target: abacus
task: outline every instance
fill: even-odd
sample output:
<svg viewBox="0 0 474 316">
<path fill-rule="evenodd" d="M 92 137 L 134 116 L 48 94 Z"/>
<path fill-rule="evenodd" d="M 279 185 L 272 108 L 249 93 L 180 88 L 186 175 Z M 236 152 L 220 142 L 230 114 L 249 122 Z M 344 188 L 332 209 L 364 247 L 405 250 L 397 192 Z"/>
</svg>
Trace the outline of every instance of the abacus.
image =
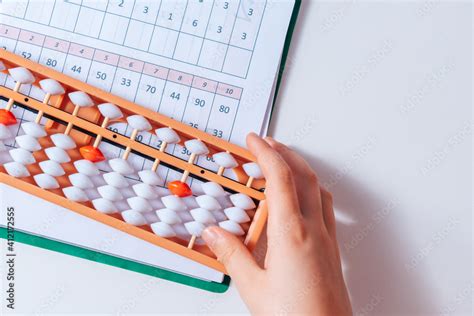
<svg viewBox="0 0 474 316">
<path fill-rule="evenodd" d="M 225 269 L 199 237 L 206 226 L 217 225 L 241 238 L 251 251 L 254 247 L 263 229 L 267 216 L 264 193 L 265 181 L 253 155 L 243 148 L 77 80 L 4 50 L 0 50 L 0 70 L 14 83 L 12 88 L 0 85 L 0 97 L 7 102 L 0 112 L 0 182 L 34 195 L 65 208 L 225 273 Z M 159 165 L 181 172 L 181 178 L 162 185 L 157 172 Z M 137 170 L 129 161 L 131 155 L 138 155 L 152 162 L 150 169 Z M 176 144 L 184 145 L 189 154 L 189 159 L 185 160 L 175 156 L 166 148 Z M 13 107 L 20 107 L 35 114 L 34 121 L 24 122 L 14 114 Z M 22 87 L 31 85 L 42 91 L 42 98 L 36 99 L 22 93 Z M 140 135 L 151 134 L 159 139 L 159 147 L 154 147 L 140 142 Z M 217 165 L 217 171 L 201 167 L 197 162 L 198 157 L 207 157 Z M 127 123 L 130 135 L 121 134 L 109 127 L 116 123 Z M 191 177 L 202 182 L 199 190 L 192 190 L 188 183 Z M 107 149 L 111 147 L 120 149 L 120 157 L 110 158 Z M 9 140 L 17 146 L 8 145 Z M 12 133 L 15 128 L 21 133 Z"/>
</svg>

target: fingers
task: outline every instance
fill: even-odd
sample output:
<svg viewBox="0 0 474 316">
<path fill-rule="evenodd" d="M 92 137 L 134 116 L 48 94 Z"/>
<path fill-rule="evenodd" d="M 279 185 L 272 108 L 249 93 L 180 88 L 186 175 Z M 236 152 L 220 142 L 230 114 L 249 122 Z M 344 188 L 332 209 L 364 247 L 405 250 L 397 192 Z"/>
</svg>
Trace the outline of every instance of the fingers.
<svg viewBox="0 0 474 316">
<path fill-rule="evenodd" d="M 250 252 L 237 237 L 217 226 L 212 226 L 207 228 L 203 232 L 202 237 L 209 247 L 214 253 L 218 259 L 225 267 L 228 273 L 234 280 L 239 291 L 250 292 L 257 278 L 263 271 L 258 265 Z"/>
<path fill-rule="evenodd" d="M 285 145 L 269 137 L 265 138 L 265 140 L 271 147 L 277 151 L 286 162 L 293 172 L 295 181 L 296 190 L 298 193 L 298 199 L 301 211 L 305 216 L 322 223 L 322 211 L 321 198 L 318 180 L 316 175 L 313 170 L 305 160 L 295 152 L 290 149 Z"/>
<path fill-rule="evenodd" d="M 247 143 L 250 150 L 256 157 L 258 163 L 266 179 L 266 188 L 265 192 L 269 209 L 268 228 L 268 233 L 269 237 L 283 227 L 289 222 L 292 223 L 296 221 L 298 223 L 301 219 L 296 189 L 291 169 L 282 157 L 266 142 L 255 134 L 252 133 L 247 136 Z"/>
<path fill-rule="evenodd" d="M 271 145 L 282 157 L 287 163 L 294 173 L 295 183 L 300 207 L 305 217 L 311 217 L 311 219 L 323 224 L 331 237 L 336 238 L 336 222 L 333 209 L 333 202 L 331 193 L 330 193 L 319 185 L 317 177 L 313 170 L 303 158 L 285 145 L 269 137 L 264 140 Z"/>
<path fill-rule="evenodd" d="M 322 208 L 322 212 L 326 228 L 330 236 L 335 240 L 336 240 L 336 221 L 333 206 L 333 201 L 332 194 L 323 188 L 321 188 Z"/>
</svg>

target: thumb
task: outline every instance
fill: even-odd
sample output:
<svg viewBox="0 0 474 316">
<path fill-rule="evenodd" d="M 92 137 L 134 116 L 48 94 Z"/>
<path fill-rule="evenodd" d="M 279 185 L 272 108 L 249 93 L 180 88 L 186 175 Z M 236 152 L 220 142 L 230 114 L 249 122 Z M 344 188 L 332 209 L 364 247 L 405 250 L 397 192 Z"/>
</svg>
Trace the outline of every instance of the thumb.
<svg viewBox="0 0 474 316">
<path fill-rule="evenodd" d="M 211 226 L 203 230 L 202 237 L 209 247 L 214 253 L 219 261 L 224 265 L 229 275 L 233 278 L 236 283 L 236 286 L 240 289 L 250 288 L 255 281 L 262 270 L 258 265 L 250 252 L 236 236 L 217 226 Z"/>
</svg>

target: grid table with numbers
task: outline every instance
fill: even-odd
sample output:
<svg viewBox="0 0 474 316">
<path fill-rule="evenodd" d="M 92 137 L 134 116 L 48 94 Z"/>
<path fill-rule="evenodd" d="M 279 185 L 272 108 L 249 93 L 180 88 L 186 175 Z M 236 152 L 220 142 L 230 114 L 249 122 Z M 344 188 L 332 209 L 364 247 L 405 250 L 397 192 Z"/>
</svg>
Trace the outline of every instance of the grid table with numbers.
<svg viewBox="0 0 474 316">
<path fill-rule="evenodd" d="M 243 89 L 220 82 L 137 60 L 100 50 L 6 25 L 0 23 L 0 47 L 45 65 L 141 105 L 186 123 L 196 128 L 204 130 L 218 137 L 230 139 L 234 125 L 227 123 L 235 120 Z M 178 172 L 162 167 L 159 171 L 163 180 L 163 184 L 181 177 Z M 181 145 L 169 146 L 167 151 L 187 161 L 190 153 Z M 133 154 L 130 161 L 139 169 L 151 168 L 151 162 Z M 156 147 L 160 146 L 159 141 L 150 133 L 138 135 L 138 140 Z M 122 150 L 104 142 L 101 148 L 110 156 L 119 156 Z M 17 107 L 15 115 L 25 121 L 33 120 L 34 114 Z M 109 127 L 122 134 L 131 135 L 126 123 L 117 123 Z M 42 91 L 25 86 L 22 92 L 38 99 L 42 99 Z M 210 157 L 199 161 L 200 166 L 216 171 L 217 167 Z M 0 84 L 10 86 L 14 84 L 9 76 L 1 75 Z"/>
<path fill-rule="evenodd" d="M 66 1 L 38 0 L 20 1 L 16 0 L 4 0 L 4 14 L 60 29 L 147 52 L 179 61 L 243 78 L 247 77 L 250 64 L 267 3 L 263 1 L 245 0 L 157 0 L 153 1 L 133 0 L 114 0 L 104 1 L 70 0 Z M 16 3 L 8 5 L 12 1 Z"/>
</svg>

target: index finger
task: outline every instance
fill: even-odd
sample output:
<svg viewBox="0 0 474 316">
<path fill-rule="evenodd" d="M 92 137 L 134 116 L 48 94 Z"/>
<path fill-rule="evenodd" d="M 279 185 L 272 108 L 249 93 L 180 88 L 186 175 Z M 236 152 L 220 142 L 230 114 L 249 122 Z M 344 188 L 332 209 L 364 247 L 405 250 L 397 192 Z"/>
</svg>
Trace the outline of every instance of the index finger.
<svg viewBox="0 0 474 316">
<path fill-rule="evenodd" d="M 269 234 L 276 231 L 277 228 L 285 227 L 286 223 L 291 223 L 295 220 L 300 221 L 301 217 L 295 184 L 292 173 L 292 171 L 288 165 L 278 152 L 271 147 L 268 143 L 254 133 L 247 135 L 247 144 L 249 149 L 255 156 L 265 178 L 266 182 L 266 187 L 265 192 L 269 213 L 268 223 L 269 227 Z"/>
</svg>

